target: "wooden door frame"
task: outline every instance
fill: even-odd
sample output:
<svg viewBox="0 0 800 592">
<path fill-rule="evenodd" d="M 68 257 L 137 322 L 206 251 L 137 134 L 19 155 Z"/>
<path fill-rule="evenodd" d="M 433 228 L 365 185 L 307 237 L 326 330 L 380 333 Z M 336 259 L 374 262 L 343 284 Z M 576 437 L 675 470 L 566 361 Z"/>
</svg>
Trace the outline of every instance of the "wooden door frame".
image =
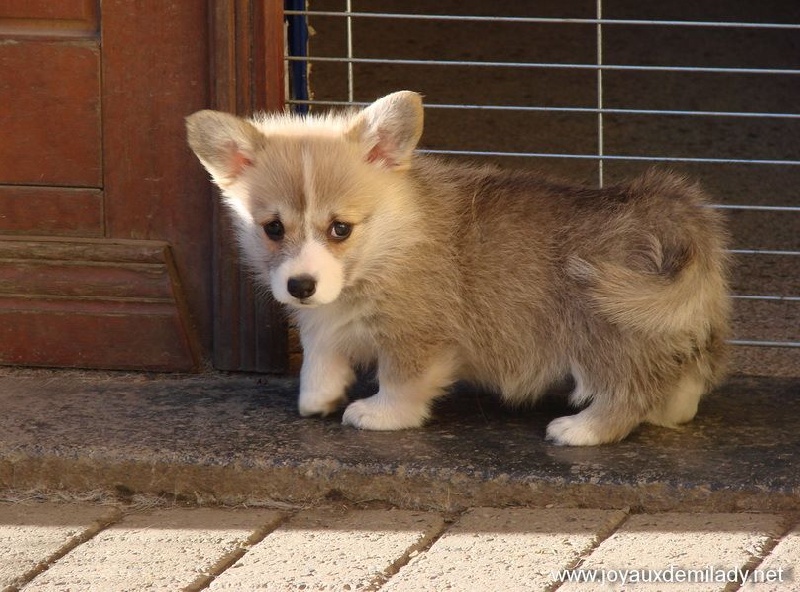
<svg viewBox="0 0 800 592">
<path fill-rule="evenodd" d="M 279 111 L 284 109 L 284 32 L 282 0 L 209 0 L 210 26 L 210 70 L 211 108 L 245 116 L 258 111 Z M 250 274 L 242 268 L 228 214 L 221 206 L 214 188 L 214 243 L 213 266 L 213 366 L 220 370 L 284 373 L 288 370 L 288 332 L 285 314 L 276 302 L 255 289 Z"/>
</svg>

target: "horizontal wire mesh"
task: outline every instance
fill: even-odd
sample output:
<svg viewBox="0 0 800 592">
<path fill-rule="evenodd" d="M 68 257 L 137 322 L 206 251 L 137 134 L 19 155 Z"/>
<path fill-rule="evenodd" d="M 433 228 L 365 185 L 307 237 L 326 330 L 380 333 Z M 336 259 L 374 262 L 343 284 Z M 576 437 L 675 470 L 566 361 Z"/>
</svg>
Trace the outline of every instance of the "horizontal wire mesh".
<svg viewBox="0 0 800 592">
<path fill-rule="evenodd" d="M 425 103 L 425 109 L 432 109 L 506 111 L 595 114 L 601 112 L 610 114 L 633 115 L 654 115 L 753 118 L 800 119 L 799 113 L 740 112 L 714 111 L 668 110 L 642 109 L 578 107 L 555 107 L 500 105 L 458 104 L 447 104 Z M 301 104 L 334 107 L 363 107 L 370 103 L 365 101 L 326 101 L 289 99 L 288 104 Z M 305 59 L 290 56 L 289 61 L 313 61 L 313 58 Z M 344 61 L 341 59 L 335 59 L 331 61 Z"/>
<path fill-rule="evenodd" d="M 800 24 L 788 23 L 766 23 L 744 22 L 667 20 L 574 18 L 529 17 L 461 15 L 392 13 L 353 11 L 295 10 L 286 10 L 285 15 L 308 16 L 318 16 L 356 18 L 374 18 L 435 21 L 451 21 L 501 23 L 501 22 L 531 24 L 567 24 L 649 26 L 728 28 L 786 29 L 793 30 L 800 29 Z"/>
<path fill-rule="evenodd" d="M 718 67 L 668 66 L 661 66 L 609 64 L 600 65 L 594 64 L 536 62 L 483 61 L 479 60 L 425 60 L 392 58 L 361 58 L 310 56 L 305 57 L 293 56 L 288 56 L 287 61 L 322 62 L 332 62 L 360 64 L 386 65 L 468 67 L 552 69 L 605 71 L 653 72 L 744 74 L 791 75 L 800 75 L 800 69 L 752 68 Z"/>
</svg>

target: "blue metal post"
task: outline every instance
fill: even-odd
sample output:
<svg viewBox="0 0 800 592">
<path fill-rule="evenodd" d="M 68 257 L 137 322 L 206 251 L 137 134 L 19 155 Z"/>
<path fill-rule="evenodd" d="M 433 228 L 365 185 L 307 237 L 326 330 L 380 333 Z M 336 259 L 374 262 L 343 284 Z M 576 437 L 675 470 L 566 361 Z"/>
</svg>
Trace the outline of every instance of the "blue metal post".
<svg viewBox="0 0 800 592">
<path fill-rule="evenodd" d="M 290 56 L 307 57 L 308 43 L 308 30 L 307 17 L 303 15 L 288 15 L 286 19 L 288 24 L 288 52 Z M 308 61 L 291 61 L 288 66 L 289 70 L 290 92 L 290 99 L 305 101 L 309 100 L 308 75 Z M 306 9 L 306 0 L 285 0 L 285 10 L 302 11 Z M 296 113 L 307 114 L 309 109 L 307 104 L 297 104 L 293 106 Z"/>
</svg>

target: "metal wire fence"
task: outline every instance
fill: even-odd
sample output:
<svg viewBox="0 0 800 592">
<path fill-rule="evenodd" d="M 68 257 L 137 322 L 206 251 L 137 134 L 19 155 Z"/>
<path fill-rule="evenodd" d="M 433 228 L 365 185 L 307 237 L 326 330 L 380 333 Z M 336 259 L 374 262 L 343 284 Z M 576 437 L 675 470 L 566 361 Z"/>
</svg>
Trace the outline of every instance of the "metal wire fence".
<svg viewBox="0 0 800 592">
<path fill-rule="evenodd" d="M 604 18 L 604 0 L 595 0 L 591 15 L 577 17 L 459 14 L 432 14 L 419 10 L 420 3 L 411 3 L 416 10 L 401 2 L 362 3 L 369 8 L 377 5 L 388 10 L 353 10 L 351 0 L 319 2 L 324 7 L 310 10 L 303 0 L 287 2 L 288 39 L 286 61 L 291 87 L 287 103 L 300 112 L 318 108 L 363 106 L 378 95 L 365 96 L 370 89 L 382 85 L 374 82 L 375 76 L 359 91 L 357 68 L 420 70 L 445 76 L 455 69 L 498 71 L 498 76 L 573 71 L 591 75 L 592 104 L 533 104 L 523 101 L 484 103 L 480 87 L 463 89 L 460 101 L 428 99 L 425 109 L 437 112 L 481 114 L 496 117 L 507 114 L 592 117 L 593 150 L 530 150 L 487 147 L 433 146 L 422 151 L 458 157 L 582 161 L 591 161 L 598 186 L 607 182 L 609 165 L 660 163 L 716 168 L 715 174 L 724 177 L 728 166 L 743 167 L 765 177 L 798 175 L 800 163 L 799 125 L 800 112 L 782 107 L 799 105 L 798 97 L 788 101 L 722 100 L 710 93 L 687 108 L 670 105 L 669 89 L 676 77 L 682 77 L 684 85 L 697 84 L 697 76 L 744 80 L 752 87 L 777 88 L 800 90 L 800 9 L 790 9 L 773 22 L 761 13 L 753 20 L 648 18 Z M 746 259 L 741 286 L 733 296 L 742 303 L 780 304 L 781 308 L 766 324 L 784 325 L 777 330 L 760 330 L 757 323 L 733 341 L 736 345 L 800 349 L 800 287 L 798 281 L 800 258 L 800 200 L 797 189 L 790 188 L 777 196 L 742 197 L 741 203 L 719 203 L 714 206 L 750 218 L 758 214 L 778 216 L 780 230 L 768 248 L 763 246 L 763 222 L 743 222 L 747 244 L 737 243 L 732 253 Z M 369 37 L 369 55 L 356 55 L 360 42 L 353 30 L 367 31 L 378 22 L 392 22 L 413 39 L 416 25 L 435 23 L 447 35 L 460 26 L 485 27 L 487 36 L 500 25 L 516 27 L 520 36 L 532 27 L 571 27 L 594 51 L 575 51 L 577 59 L 552 60 L 508 59 L 496 60 L 479 54 L 470 58 L 380 55 L 398 53 L 396 47 L 381 47 L 381 37 Z M 780 35 L 781 47 L 758 49 L 760 62 L 733 50 L 721 66 L 719 56 L 712 56 L 707 63 L 620 63 L 625 50 L 615 35 L 619 30 L 659 31 L 690 31 L 706 36 L 714 32 L 733 32 L 763 46 L 770 44 L 770 35 Z M 660 146 L 646 150 L 617 141 L 608 144 L 609 117 L 616 132 L 621 121 L 647 119 L 651 121 L 697 121 L 712 130 L 722 122 L 747 122 L 750 142 L 735 155 L 727 155 L 718 147 L 703 155 L 659 153 Z M 612 102 L 608 97 L 609 76 L 633 74 L 668 76 L 659 108 L 621 103 L 619 91 Z M 339 94 L 321 91 L 316 99 L 315 77 L 308 70 L 330 64 L 340 67 L 338 76 L 346 78 Z M 345 36 L 335 46 L 335 55 L 314 52 L 314 35 L 326 36 L 326 26 L 308 36 L 308 24 L 340 21 L 334 28 Z M 762 143 L 781 145 L 781 149 L 765 156 L 753 127 L 770 123 L 773 131 Z M 759 281 L 758 267 L 771 267 L 776 259 L 781 270 L 778 281 Z M 762 62 L 784 52 L 786 44 L 797 49 L 797 56 Z M 655 54 L 666 62 L 673 61 L 662 42 Z M 424 9 L 440 9 L 441 3 L 426 3 Z M 390 73 L 382 83 L 394 91 Z M 681 147 L 673 141 L 668 148 Z M 720 108 L 727 103 L 737 108 Z"/>
</svg>

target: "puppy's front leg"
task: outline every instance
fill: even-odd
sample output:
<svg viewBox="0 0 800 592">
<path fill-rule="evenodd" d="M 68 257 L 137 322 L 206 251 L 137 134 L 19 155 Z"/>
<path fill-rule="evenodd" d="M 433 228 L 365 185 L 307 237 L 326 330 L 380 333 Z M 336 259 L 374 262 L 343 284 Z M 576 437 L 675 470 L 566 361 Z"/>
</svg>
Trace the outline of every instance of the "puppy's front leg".
<svg viewBox="0 0 800 592">
<path fill-rule="evenodd" d="M 430 402 L 454 382 L 455 365 L 451 357 L 444 356 L 437 359 L 421 372 L 412 378 L 403 380 L 398 378 L 397 372 L 384 369 L 383 364 L 379 364 L 379 393 L 367 398 L 355 401 L 346 408 L 343 418 L 343 423 L 360 429 L 377 430 L 395 430 L 419 427 L 429 418 Z"/>
<path fill-rule="evenodd" d="M 321 415 L 325 416 L 335 411 L 347 400 L 346 390 L 355 381 L 355 375 L 349 360 L 343 355 L 332 349 L 318 345 L 305 347 L 303 363 L 301 367 L 299 400 L 298 405 L 300 416 Z"/>
</svg>

